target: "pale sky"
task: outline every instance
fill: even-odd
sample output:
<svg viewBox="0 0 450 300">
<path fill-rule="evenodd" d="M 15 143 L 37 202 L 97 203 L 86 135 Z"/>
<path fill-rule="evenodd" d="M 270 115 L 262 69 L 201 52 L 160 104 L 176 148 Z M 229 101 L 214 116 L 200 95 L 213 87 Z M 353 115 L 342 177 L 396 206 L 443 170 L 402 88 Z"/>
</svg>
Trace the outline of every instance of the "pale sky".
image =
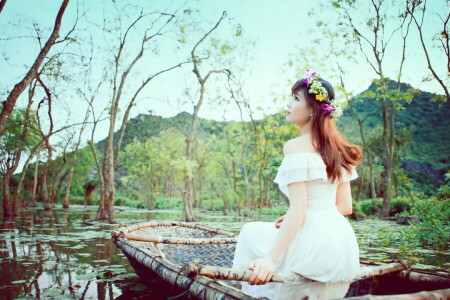
<svg viewBox="0 0 450 300">
<path fill-rule="evenodd" d="M 334 20 L 339 17 L 335 10 L 318 11 L 313 20 L 305 13 L 317 1 L 293 0 L 262 1 L 250 0 L 220 0 L 212 1 L 202 0 L 196 2 L 201 14 L 201 26 L 206 32 L 220 17 L 225 9 L 233 22 L 224 22 L 212 36 L 219 39 L 227 39 L 231 24 L 241 24 L 244 37 L 257 43 L 250 53 L 251 61 L 243 65 L 247 71 L 244 90 L 257 119 L 283 110 L 288 101 L 273 102 L 273 94 L 288 100 L 291 84 L 298 80 L 295 76 L 304 65 L 309 65 L 306 61 L 299 62 L 299 67 L 286 68 L 286 63 L 293 53 L 312 45 L 309 41 L 320 37 L 314 27 L 317 20 Z M 38 52 L 37 40 L 31 38 L 7 39 L 14 36 L 30 36 L 33 20 L 43 29 L 46 38 L 52 26 L 61 1 L 51 0 L 32 1 L 28 0 L 9 0 L 0 16 L 0 95 L 4 95 L 24 76 L 26 69 L 34 60 Z M 183 89 L 195 82 L 191 64 L 157 77 L 141 94 L 137 105 L 132 111 L 131 117 L 150 111 L 163 117 L 171 117 L 182 111 L 193 112 L 192 104 L 188 102 L 182 105 L 178 99 L 183 99 Z M 131 74 L 128 83 L 131 88 L 139 84 L 144 76 L 168 67 L 188 58 L 193 44 L 198 39 L 199 35 L 188 42 L 184 49 L 176 50 L 173 36 L 167 35 L 158 40 L 161 50 L 158 55 L 147 53 L 137 71 L 142 74 Z M 441 88 L 434 80 L 425 83 L 420 80 L 429 73 L 416 30 L 412 23 L 407 48 L 407 57 L 403 71 L 403 81 L 421 90 L 443 94 Z M 221 120 L 239 120 L 239 111 L 235 105 L 219 106 L 215 100 L 218 93 L 227 98 L 228 94 L 223 87 L 226 83 L 219 74 L 207 87 L 208 93 L 200 113 L 201 118 Z M 74 95 L 73 86 L 77 84 L 77 73 L 71 69 L 74 81 L 71 85 L 59 87 L 60 98 L 66 103 L 55 103 L 56 128 L 68 123 L 82 121 L 86 105 Z M 429 1 L 424 36 L 430 52 L 432 62 L 441 76 L 446 73 L 444 52 L 432 47 L 431 35 L 440 29 L 441 22 L 434 13 L 449 13 L 449 9 L 444 0 Z M 358 63 L 339 61 L 347 72 L 346 83 L 349 91 L 357 95 L 367 88 L 376 75 L 366 62 L 364 57 L 359 52 Z M 386 76 L 395 78 L 399 62 L 399 35 L 394 35 L 386 54 L 384 67 Z M 117 1 L 120 7 L 127 3 L 139 3 L 147 12 L 168 7 L 170 11 L 183 5 L 184 1 Z M 80 10 L 88 9 L 88 19 L 101 25 L 103 1 L 80 1 Z M 71 0 L 63 20 L 61 36 L 71 27 L 76 15 L 76 0 Z M 101 44 L 106 42 L 99 30 L 82 20 L 79 25 L 79 30 L 87 34 L 91 33 L 96 43 Z M 108 121 L 104 121 L 97 130 L 96 141 L 107 136 Z M 368 15 L 370 0 L 361 0 L 359 16 Z M 325 74 L 310 64 L 309 69 L 315 69 L 335 86 L 338 82 L 334 74 Z M 140 42 L 137 34 L 130 38 L 130 55 L 134 54 L 133 50 Z M 98 102 L 98 107 L 103 107 L 110 96 L 108 89 L 102 91 L 102 102 Z M 92 73 L 99 73 L 104 64 L 99 58 Z M 18 103 L 19 107 L 25 107 L 26 96 L 25 92 Z M 233 57 L 234 64 L 244 64 L 238 54 Z M 129 93 L 125 93 L 121 108 L 125 105 Z M 316 49 L 318 53 L 327 49 Z M 392 28 L 387 28 L 386 32 L 391 32 Z M 68 117 L 67 106 L 71 113 Z M 208 71 L 203 69 L 203 76 Z"/>
</svg>

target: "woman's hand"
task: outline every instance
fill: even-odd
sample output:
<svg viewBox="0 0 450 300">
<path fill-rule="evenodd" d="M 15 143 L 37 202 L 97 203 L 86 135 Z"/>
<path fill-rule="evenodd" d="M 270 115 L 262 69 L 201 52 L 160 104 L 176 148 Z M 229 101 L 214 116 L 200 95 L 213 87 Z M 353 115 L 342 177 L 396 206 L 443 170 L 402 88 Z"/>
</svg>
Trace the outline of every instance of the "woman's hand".
<svg viewBox="0 0 450 300">
<path fill-rule="evenodd" d="M 285 217 L 285 215 L 284 215 L 280 217 L 275 221 L 275 228 L 278 229 L 283 221 Z"/>
<path fill-rule="evenodd" d="M 258 285 L 267 283 L 272 277 L 275 272 L 275 263 L 272 258 L 271 259 L 268 255 L 258 259 L 254 261 L 250 264 L 249 269 L 254 270 L 254 271 L 248 282 L 251 285 L 255 284 Z"/>
</svg>

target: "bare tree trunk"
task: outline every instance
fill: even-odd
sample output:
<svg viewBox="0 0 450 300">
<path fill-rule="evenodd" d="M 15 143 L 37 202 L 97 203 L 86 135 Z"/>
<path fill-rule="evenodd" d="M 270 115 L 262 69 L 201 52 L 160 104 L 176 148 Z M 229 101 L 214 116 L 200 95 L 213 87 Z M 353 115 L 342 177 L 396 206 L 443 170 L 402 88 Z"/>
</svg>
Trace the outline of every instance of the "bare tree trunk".
<svg viewBox="0 0 450 300">
<path fill-rule="evenodd" d="M 1 13 L 7 1 L 8 0 L 0 0 L 0 13 Z"/>
<path fill-rule="evenodd" d="M 11 176 L 10 172 L 8 172 L 3 175 L 2 185 L 3 201 L 3 215 L 5 218 L 9 218 L 13 216 L 13 207 L 10 195 L 10 180 Z"/>
<path fill-rule="evenodd" d="M 67 148 L 70 142 L 70 139 L 69 139 L 66 144 L 63 151 L 63 159 L 62 163 L 53 178 L 51 186 L 51 202 L 54 203 L 56 202 L 57 198 L 57 193 L 56 186 L 58 181 L 61 177 L 62 171 L 63 173 L 64 168 L 67 163 L 67 159 L 66 154 Z"/>
<path fill-rule="evenodd" d="M 393 144 L 391 147 L 389 136 L 388 129 L 387 104 L 386 105 L 387 99 L 383 97 L 382 102 L 383 131 L 384 151 L 385 172 L 383 180 L 384 189 L 383 200 L 383 205 L 379 215 L 381 217 L 387 217 L 389 213 L 390 209 L 390 205 L 392 197 L 391 188 L 391 183 L 392 167 L 393 163 L 391 157 L 391 148 L 393 149 Z M 391 133 L 395 129 L 390 128 Z"/>
<path fill-rule="evenodd" d="M 44 163 L 42 174 L 42 197 L 44 204 L 45 210 L 49 210 L 53 209 L 53 206 L 51 202 L 50 203 L 50 198 L 48 193 L 47 184 L 48 167 L 50 159 L 48 161 Z M 48 150 L 50 154 L 51 151 L 52 150 Z"/>
<path fill-rule="evenodd" d="M 17 204 L 18 198 L 13 195 L 10 195 L 10 179 L 16 170 L 19 164 L 23 150 L 26 144 L 25 140 L 27 136 L 30 123 L 29 116 L 33 99 L 35 84 L 30 84 L 29 96 L 29 100 L 27 105 L 22 132 L 19 138 L 20 142 L 19 143 L 18 148 L 13 151 L 7 152 L 7 156 L 2 159 L 0 163 L 4 170 L 3 177 L 3 194 L 4 216 L 7 218 L 16 215 L 17 211 L 18 203 Z M 21 187 L 19 183 L 16 192 L 18 195 Z"/>
<path fill-rule="evenodd" d="M 50 143 L 50 138 L 53 133 L 52 103 L 52 94 L 48 88 L 38 76 L 36 78 L 45 92 L 47 97 L 41 100 L 38 106 L 38 110 L 36 113 L 37 120 L 38 122 L 41 135 L 48 153 L 48 157 L 46 162 L 44 163 L 42 176 L 43 178 L 43 185 L 42 189 L 43 193 L 43 199 L 45 210 L 49 210 L 53 209 L 53 204 L 52 199 L 53 198 L 49 197 L 47 186 L 47 180 L 49 165 L 52 160 L 53 149 Z M 50 124 L 49 132 L 46 136 L 41 128 L 41 124 L 39 114 L 39 110 L 41 106 L 45 101 L 47 99 L 48 105 L 48 113 Z"/>
<path fill-rule="evenodd" d="M 52 46 L 56 43 L 56 40 L 59 36 L 59 32 L 63 15 L 70 0 L 63 0 L 63 1 L 57 15 L 52 33 L 47 41 L 40 51 L 35 61 L 28 72 L 22 80 L 14 86 L 7 98 L 3 103 L 2 110 L 0 114 L 0 136 L 2 136 L 5 130 L 6 123 L 15 105 L 17 100 L 21 94 L 25 89 L 38 74 L 38 70 L 44 59 L 47 55 Z M 3 1 L 0 5 L 0 12 L 3 7 L 5 3 Z"/>
<path fill-rule="evenodd" d="M 71 184 L 74 171 L 75 167 L 75 165 L 72 165 L 71 169 L 69 171 L 68 178 L 65 195 L 63 201 L 63 208 L 65 209 L 69 208 L 69 200 L 71 188 Z"/>
<path fill-rule="evenodd" d="M 248 144 L 248 135 L 247 131 L 246 124 L 243 117 L 243 111 L 230 83 L 230 80 L 228 80 L 229 91 L 231 94 L 231 96 L 235 101 L 239 109 L 241 121 L 243 125 L 244 141 L 242 146 L 241 159 L 241 165 L 243 174 L 244 182 L 244 189 L 245 197 L 243 207 L 247 206 L 249 202 L 249 183 L 247 165 L 246 159 L 246 155 Z M 240 216 L 242 207 L 239 200 L 237 200 L 236 207 Z M 251 116 L 251 111 L 248 103 L 244 98 L 244 105 L 247 109 Z M 235 191 L 237 195 L 238 193 L 237 188 Z M 242 86 L 239 86 L 239 89 L 242 89 Z"/>
<path fill-rule="evenodd" d="M 37 176 L 38 174 L 38 170 L 40 155 L 40 149 L 37 154 L 36 162 L 35 164 L 34 177 L 32 194 L 31 199 L 29 206 L 34 207 L 36 207 L 36 203 L 35 203 L 37 187 L 38 180 Z"/>
<path fill-rule="evenodd" d="M 84 206 L 91 205 L 91 195 L 97 186 L 97 184 L 92 183 L 88 183 L 83 187 L 85 192 L 84 199 Z"/>
<path fill-rule="evenodd" d="M 112 105 L 110 116 L 111 116 L 109 133 L 107 143 L 105 149 L 103 163 L 103 167 L 102 171 L 104 182 L 103 180 L 102 199 L 103 204 L 99 206 L 99 210 L 97 216 L 97 220 L 109 220 L 110 224 L 114 222 L 114 213 L 113 209 L 114 197 L 114 181 L 113 148 L 113 143 L 114 127 L 116 115 L 116 109 L 115 105 Z"/>
<path fill-rule="evenodd" d="M 378 212 L 378 209 L 376 199 L 375 179 L 372 152 L 366 140 L 364 128 L 364 120 L 356 113 L 353 102 L 349 97 L 347 93 L 345 93 L 352 117 L 356 120 L 359 126 L 359 130 L 361 139 L 363 144 L 363 147 L 367 153 L 369 165 L 370 189 L 371 193 L 372 205 L 372 212 L 374 213 Z M 343 70 L 338 62 L 338 68 L 340 72 L 340 82 L 345 91 L 345 83 L 342 76 Z M 361 187 L 358 189 L 361 190 Z"/>
<path fill-rule="evenodd" d="M 392 198 L 391 185 L 391 180 L 394 162 L 395 134 L 394 121 L 395 113 L 394 100 L 388 94 L 387 80 L 384 75 L 382 64 L 386 49 L 389 40 L 385 41 L 384 28 L 384 23 L 386 19 L 386 15 L 380 15 L 382 5 L 384 1 L 371 1 L 375 12 L 375 16 L 371 20 L 370 30 L 374 33 L 373 41 L 371 41 L 357 30 L 347 9 L 343 8 L 346 14 L 346 18 L 349 22 L 354 35 L 357 39 L 361 50 L 366 57 L 367 61 L 379 77 L 379 83 L 381 94 L 379 98 L 381 105 L 382 112 L 384 152 L 383 159 L 385 171 L 383 182 L 384 191 L 383 196 L 383 204 L 382 208 L 379 212 L 379 217 L 387 217 L 390 210 L 390 203 Z M 410 25 L 413 17 L 411 17 L 411 21 L 407 24 L 407 29 L 405 35 L 403 33 L 403 28 L 408 16 L 408 7 L 406 7 L 405 13 L 400 16 L 402 22 L 400 26 L 393 31 L 400 30 L 403 40 L 403 51 L 400 64 L 398 79 L 398 84 L 400 84 L 400 78 L 403 64 L 405 57 L 405 47 Z M 361 42 L 362 40 L 366 41 L 370 46 L 376 63 L 372 63 L 363 49 Z"/>
<path fill-rule="evenodd" d="M 223 12 L 222 16 L 212 29 L 203 36 L 195 45 L 191 52 L 191 56 L 194 67 L 193 71 L 197 78 L 200 86 L 200 91 L 199 100 L 196 105 L 195 103 L 193 116 L 192 125 L 187 134 L 186 143 L 186 149 L 185 153 L 187 162 L 191 162 L 193 159 L 193 142 L 195 139 L 198 126 L 198 113 L 203 103 L 205 91 L 205 85 L 210 75 L 214 73 L 224 73 L 228 76 L 232 75 L 230 71 L 226 69 L 222 70 L 211 70 L 203 79 L 200 73 L 199 68 L 200 61 L 195 52 L 196 48 L 207 38 L 209 34 L 217 28 L 222 20 L 225 16 L 227 12 Z M 186 170 L 184 182 L 185 184 L 185 189 L 183 194 L 183 198 L 182 221 L 190 222 L 198 220 L 193 211 L 193 196 L 192 173 Z"/>
<path fill-rule="evenodd" d="M 69 209 L 69 200 L 71 188 L 71 184 L 75 167 L 76 167 L 77 159 L 77 155 L 81 141 L 82 135 L 87 123 L 87 122 L 89 118 L 90 111 L 89 107 L 86 113 L 85 118 L 81 127 L 78 138 L 72 158 L 72 165 L 69 171 L 68 178 L 67 186 L 66 187 L 66 191 L 63 202 L 63 208 L 67 209 L 68 207 Z"/>
<path fill-rule="evenodd" d="M 30 154 L 26 162 L 25 163 L 23 168 L 18 182 L 17 187 L 13 194 L 13 212 L 16 217 L 18 215 L 17 210 L 19 206 L 19 198 L 20 192 L 22 189 L 23 182 L 30 162 L 32 158 L 34 155 L 34 149 Z"/>
<path fill-rule="evenodd" d="M 113 148 L 114 134 L 114 129 L 116 121 L 119 103 L 122 95 L 124 86 L 129 75 L 133 68 L 142 57 L 144 53 L 146 43 L 156 36 L 159 35 L 166 25 L 170 23 L 175 16 L 165 13 L 160 15 L 169 17 L 156 34 L 148 36 L 147 34 L 150 29 L 146 31 L 142 40 L 140 50 L 133 60 L 123 72 L 118 80 L 121 61 L 121 55 L 125 45 L 128 32 L 143 18 L 147 15 L 142 14 L 128 27 L 120 41 L 117 54 L 115 56 L 115 66 L 113 82 L 113 88 L 110 112 L 110 125 L 107 143 L 105 147 L 102 172 L 103 176 L 103 185 L 101 191 L 102 196 L 97 214 L 97 220 L 107 220 L 111 223 L 115 223 L 114 216 L 114 194 L 115 190 L 114 183 L 114 175 L 117 164 L 123 135 L 128 121 L 129 113 L 134 104 L 137 97 L 143 89 L 152 79 L 161 74 L 177 67 L 181 66 L 181 64 L 156 73 L 150 76 L 140 85 L 127 105 L 127 109 L 123 118 L 120 133 L 115 152 Z"/>
<path fill-rule="evenodd" d="M 426 10 L 426 0 L 424 1 L 413 1 L 409 2 L 411 6 L 410 8 L 407 4 L 407 13 L 410 14 L 415 23 L 418 30 L 421 44 L 424 52 L 428 67 L 432 74 L 435 79 L 443 89 L 446 97 L 446 101 L 450 103 L 450 94 L 447 86 L 436 72 L 433 66 L 432 66 L 428 51 L 424 41 L 423 34 L 423 23 Z M 450 74 L 450 54 L 449 39 L 448 24 L 450 17 L 448 13 L 445 17 L 445 13 L 444 11 L 445 20 L 440 17 L 442 16 L 438 15 L 443 23 L 443 30 L 437 35 L 437 39 L 439 39 L 446 55 L 447 63 L 447 69 Z M 418 10 L 422 12 L 422 16 L 420 25 L 415 16 L 414 12 L 418 6 L 420 6 L 423 2 L 423 7 Z"/>
</svg>

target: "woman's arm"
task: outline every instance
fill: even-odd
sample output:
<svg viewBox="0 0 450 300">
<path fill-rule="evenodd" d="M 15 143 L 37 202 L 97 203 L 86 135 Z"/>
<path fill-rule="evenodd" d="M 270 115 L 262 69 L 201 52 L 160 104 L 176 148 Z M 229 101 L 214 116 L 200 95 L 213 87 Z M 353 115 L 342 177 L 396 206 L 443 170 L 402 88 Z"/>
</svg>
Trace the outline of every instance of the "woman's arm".
<svg viewBox="0 0 450 300">
<path fill-rule="evenodd" d="M 339 212 L 343 215 L 351 215 L 353 211 L 352 206 L 352 198 L 351 191 L 350 182 L 343 182 L 338 185 L 336 195 L 336 206 Z"/>
<path fill-rule="evenodd" d="M 306 214 L 307 202 L 307 188 L 306 181 L 299 182 L 293 182 L 288 185 L 290 205 L 283 221 L 283 226 L 280 227 L 279 232 L 267 256 L 268 256 L 273 260 L 274 264 L 290 243 L 302 225 Z"/>
</svg>

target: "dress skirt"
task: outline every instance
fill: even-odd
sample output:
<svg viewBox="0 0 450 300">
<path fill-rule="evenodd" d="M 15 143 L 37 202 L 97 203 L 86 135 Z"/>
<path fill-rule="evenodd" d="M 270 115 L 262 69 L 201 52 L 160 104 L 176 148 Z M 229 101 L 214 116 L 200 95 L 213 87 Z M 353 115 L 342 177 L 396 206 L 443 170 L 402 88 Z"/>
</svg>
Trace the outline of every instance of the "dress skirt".
<svg viewBox="0 0 450 300">
<path fill-rule="evenodd" d="M 359 249 L 356 237 L 351 225 L 345 217 L 339 212 L 335 206 L 325 205 L 309 205 L 303 224 L 292 241 L 278 259 L 275 265 L 276 273 L 285 273 L 294 272 L 319 282 L 284 283 L 270 282 L 263 285 L 249 285 L 247 281 L 241 281 L 243 291 L 258 297 L 266 297 L 270 299 L 302 299 L 305 295 L 312 299 L 328 299 L 342 297 L 346 295 L 350 284 L 360 271 Z M 275 229 L 275 222 L 266 222 L 257 221 L 244 224 L 238 236 L 233 263 L 233 268 L 240 268 L 248 270 L 249 265 L 255 260 L 266 255 L 271 248 L 280 229 Z"/>
</svg>

